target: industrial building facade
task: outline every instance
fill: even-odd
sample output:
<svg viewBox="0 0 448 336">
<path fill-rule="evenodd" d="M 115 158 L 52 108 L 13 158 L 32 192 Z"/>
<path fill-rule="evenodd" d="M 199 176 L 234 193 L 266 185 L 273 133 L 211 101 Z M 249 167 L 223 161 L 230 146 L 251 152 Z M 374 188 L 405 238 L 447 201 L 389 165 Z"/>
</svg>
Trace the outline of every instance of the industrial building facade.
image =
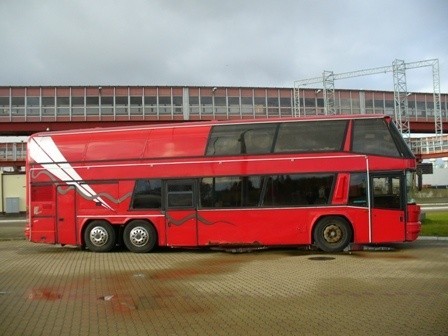
<svg viewBox="0 0 448 336">
<path fill-rule="evenodd" d="M 294 90 L 290 88 L 211 87 L 151 86 L 78 86 L 7 87 L 3 86 L 0 90 L 0 123 L 20 122 L 117 121 L 198 120 L 279 117 L 304 116 L 324 114 L 324 99 L 322 89 L 306 89 L 301 92 L 300 109 L 294 107 Z M 394 91 L 335 90 L 335 105 L 337 114 L 394 114 Z M 434 101 L 432 93 L 410 93 L 408 96 L 409 120 L 431 119 L 434 115 Z M 442 94 L 440 103 L 443 121 L 447 121 L 447 106 L 448 94 Z"/>
<path fill-rule="evenodd" d="M 301 91 L 300 110 L 294 104 L 294 88 L 230 87 L 194 86 L 50 86 L 0 86 L 0 135 L 29 135 L 37 131 L 117 125 L 123 124 L 197 120 L 308 116 L 325 114 L 323 90 L 307 88 Z M 381 114 L 394 115 L 394 91 L 344 90 L 335 90 L 335 105 L 337 114 Z M 408 101 L 409 120 L 422 129 L 424 124 L 433 125 L 434 115 L 434 98 L 432 93 L 412 93 L 407 95 Z M 4 174 L 1 180 L 0 213 L 6 213 L 6 198 L 20 199 L 20 212 L 24 211 L 24 194 L 23 182 L 17 183 L 16 178 L 24 179 L 24 174 L 12 175 Z M 15 167 L 16 172 L 23 169 L 27 143 L 0 143 L 0 161 L 3 167 Z M 441 112 L 444 123 L 448 121 L 448 94 L 442 94 L 440 102 Z M 10 182 L 17 186 L 18 190 L 7 187 Z"/>
</svg>

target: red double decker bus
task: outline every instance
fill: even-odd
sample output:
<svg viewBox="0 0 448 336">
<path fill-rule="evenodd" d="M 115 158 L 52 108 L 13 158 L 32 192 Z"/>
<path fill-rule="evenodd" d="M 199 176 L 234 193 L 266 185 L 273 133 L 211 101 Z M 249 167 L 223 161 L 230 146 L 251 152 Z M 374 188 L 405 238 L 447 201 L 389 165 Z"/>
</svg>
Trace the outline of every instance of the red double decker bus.
<svg viewBox="0 0 448 336">
<path fill-rule="evenodd" d="M 421 225 L 419 221 L 420 208 L 409 198 L 417 161 L 388 116 L 339 116 L 296 119 L 218 121 L 133 127 L 125 127 L 42 133 L 31 136 L 28 143 L 27 164 L 29 221 L 25 232 L 31 242 L 83 246 L 94 252 L 108 252 L 118 244 L 124 244 L 132 252 L 149 252 L 157 246 L 181 247 L 236 246 L 254 247 L 312 245 L 329 252 L 341 251 L 351 243 L 357 244 L 412 241 L 418 237 Z"/>
</svg>

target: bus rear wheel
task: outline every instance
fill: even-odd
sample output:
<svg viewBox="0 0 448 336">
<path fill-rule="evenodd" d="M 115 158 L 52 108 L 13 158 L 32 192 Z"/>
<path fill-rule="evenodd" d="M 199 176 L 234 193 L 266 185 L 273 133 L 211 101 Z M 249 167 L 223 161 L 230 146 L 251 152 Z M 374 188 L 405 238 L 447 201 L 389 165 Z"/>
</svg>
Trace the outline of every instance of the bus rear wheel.
<svg viewBox="0 0 448 336">
<path fill-rule="evenodd" d="M 127 224 L 124 230 L 123 239 L 126 246 L 131 252 L 140 253 L 145 253 L 153 250 L 156 245 L 157 241 L 157 233 L 153 226 L 149 223 L 143 220 L 135 220 Z"/>
<path fill-rule="evenodd" d="M 342 251 L 347 247 L 351 240 L 352 233 L 351 228 L 346 220 L 340 217 L 333 216 L 331 217 L 326 217 L 319 221 L 316 225 L 313 236 L 315 245 L 320 249 L 326 252 L 338 252 Z"/>
<path fill-rule="evenodd" d="M 84 233 L 84 239 L 86 247 L 90 250 L 94 252 L 108 252 L 114 248 L 116 240 L 114 228 L 106 221 L 102 220 L 95 220 L 88 224 Z"/>
</svg>

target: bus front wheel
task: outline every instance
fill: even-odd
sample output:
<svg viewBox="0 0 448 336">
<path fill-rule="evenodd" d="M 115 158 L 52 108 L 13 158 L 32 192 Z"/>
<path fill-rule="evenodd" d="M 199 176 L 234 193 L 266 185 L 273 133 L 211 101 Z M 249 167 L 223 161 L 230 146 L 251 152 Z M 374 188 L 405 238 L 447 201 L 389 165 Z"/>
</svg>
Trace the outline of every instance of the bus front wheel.
<svg viewBox="0 0 448 336">
<path fill-rule="evenodd" d="M 88 224 L 84 233 L 84 238 L 86 247 L 90 250 L 94 252 L 108 252 L 114 248 L 116 239 L 115 236 L 115 231 L 113 227 L 106 221 L 102 220 L 95 220 Z"/>
<path fill-rule="evenodd" d="M 343 218 L 333 216 L 335 217 L 326 217 L 320 220 L 316 225 L 313 236 L 315 245 L 320 249 L 326 252 L 338 252 L 342 251 L 347 247 L 351 240 L 352 233 L 351 228 L 347 221 Z"/>
<path fill-rule="evenodd" d="M 145 221 L 141 220 L 135 220 L 127 224 L 124 230 L 123 240 L 127 248 L 132 252 L 141 253 L 145 253 L 151 251 L 155 246 L 157 242 L 157 235 L 156 231 L 153 226 L 149 223 Z"/>
</svg>

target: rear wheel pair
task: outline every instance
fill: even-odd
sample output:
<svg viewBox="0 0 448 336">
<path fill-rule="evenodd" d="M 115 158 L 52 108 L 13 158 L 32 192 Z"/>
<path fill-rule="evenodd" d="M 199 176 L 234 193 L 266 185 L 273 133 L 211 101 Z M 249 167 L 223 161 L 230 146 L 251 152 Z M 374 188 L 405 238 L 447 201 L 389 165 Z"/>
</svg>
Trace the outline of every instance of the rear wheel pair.
<svg viewBox="0 0 448 336">
<path fill-rule="evenodd" d="M 153 226 L 149 223 L 143 220 L 134 220 L 127 224 L 123 233 L 123 240 L 127 248 L 132 252 L 149 252 L 154 248 L 157 242 L 157 234 Z M 87 225 L 84 235 L 84 240 L 87 248 L 94 252 L 107 252 L 113 249 L 116 244 L 116 233 L 111 224 L 103 220 L 95 220 Z"/>
<path fill-rule="evenodd" d="M 326 217 L 320 220 L 316 225 L 313 236 L 315 245 L 320 249 L 326 252 L 339 252 L 344 250 L 349 244 L 351 240 L 352 235 L 352 231 L 350 226 L 348 222 L 341 217 L 332 216 L 330 217 Z"/>
</svg>

